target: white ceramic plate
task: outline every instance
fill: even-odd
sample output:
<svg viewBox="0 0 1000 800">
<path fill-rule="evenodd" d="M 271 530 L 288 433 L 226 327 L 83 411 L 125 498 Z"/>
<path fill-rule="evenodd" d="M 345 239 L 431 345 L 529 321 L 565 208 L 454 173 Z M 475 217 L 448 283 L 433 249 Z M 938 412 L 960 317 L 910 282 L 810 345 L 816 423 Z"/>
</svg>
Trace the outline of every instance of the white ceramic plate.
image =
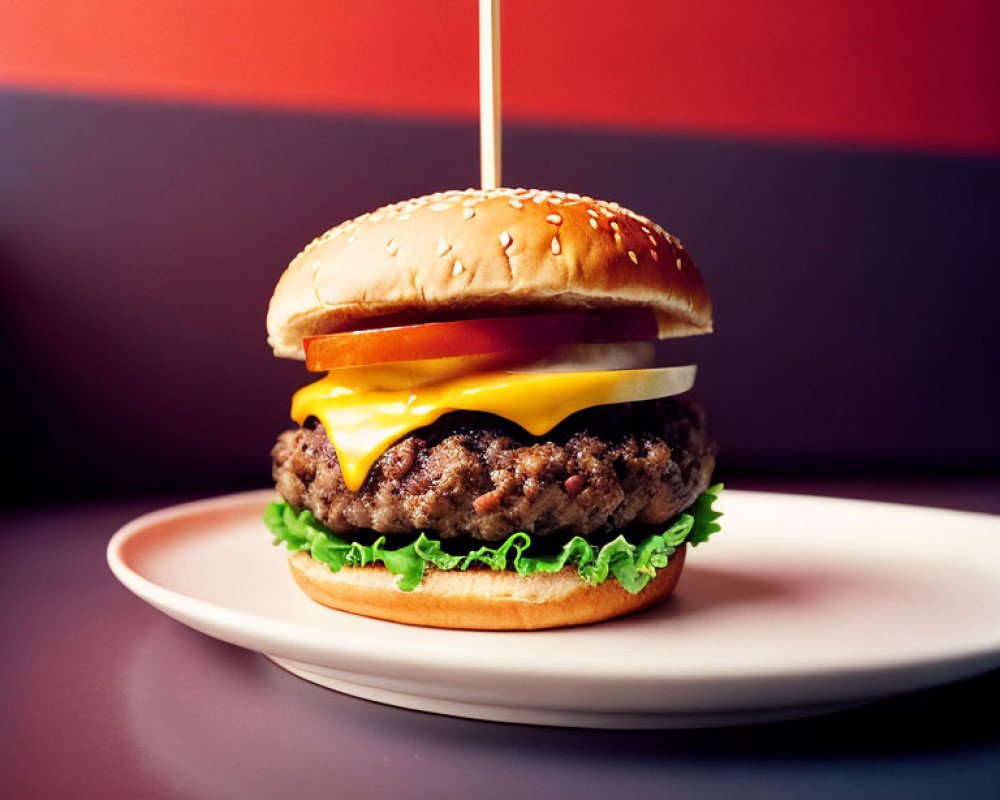
<svg viewBox="0 0 1000 800">
<path fill-rule="evenodd" d="M 542 632 L 468 632 L 412 627 L 354 616 L 315 605 L 296 588 L 287 570 L 285 550 L 272 547 L 260 515 L 273 492 L 251 492 L 173 507 L 141 517 L 121 529 L 109 543 L 108 560 L 115 575 L 130 590 L 165 613 L 210 636 L 267 654 L 278 664 L 301 677 L 356 696 L 425 711 L 501 721 L 585 727 L 683 727 L 744 723 L 807 715 L 960 679 L 1000 666 L 1000 518 L 988 515 L 867 502 L 726 490 L 720 504 L 725 513 L 723 531 L 706 544 L 691 551 L 677 593 L 652 611 L 598 625 Z"/>
</svg>

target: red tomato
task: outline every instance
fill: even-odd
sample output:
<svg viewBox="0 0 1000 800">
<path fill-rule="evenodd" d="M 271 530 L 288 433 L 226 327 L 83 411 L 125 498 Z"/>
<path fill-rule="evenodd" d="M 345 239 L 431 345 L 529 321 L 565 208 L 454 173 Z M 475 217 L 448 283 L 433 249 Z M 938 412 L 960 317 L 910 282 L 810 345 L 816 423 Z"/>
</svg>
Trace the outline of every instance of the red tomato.
<svg viewBox="0 0 1000 800">
<path fill-rule="evenodd" d="M 308 337 L 304 339 L 307 370 L 326 371 L 336 368 L 381 363 L 497 353 L 518 350 L 555 347 L 580 344 L 601 344 L 656 339 L 658 327 L 654 316 L 650 309 L 622 308 L 608 310 L 519 315 L 428 323 L 362 330 Z"/>
</svg>

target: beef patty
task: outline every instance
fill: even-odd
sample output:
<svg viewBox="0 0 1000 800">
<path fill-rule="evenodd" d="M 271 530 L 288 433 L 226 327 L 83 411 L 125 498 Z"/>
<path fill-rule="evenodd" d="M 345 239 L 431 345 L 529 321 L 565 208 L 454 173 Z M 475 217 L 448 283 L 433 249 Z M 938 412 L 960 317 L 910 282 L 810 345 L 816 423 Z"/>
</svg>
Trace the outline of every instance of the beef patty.
<svg viewBox="0 0 1000 800">
<path fill-rule="evenodd" d="M 296 509 L 309 508 L 319 521 L 338 534 L 368 529 L 389 535 L 423 531 L 442 538 L 465 536 L 493 543 L 521 530 L 537 536 L 604 536 L 634 523 L 645 525 L 662 523 L 691 505 L 709 483 L 714 464 L 715 447 L 707 436 L 701 411 L 683 399 L 668 399 L 604 406 L 575 413 L 544 437 L 534 437 L 504 419 L 479 413 L 455 412 L 400 439 L 378 458 L 357 494 L 346 488 L 334 449 L 318 422 L 282 434 L 272 452 L 274 476 L 280 495 Z"/>
</svg>

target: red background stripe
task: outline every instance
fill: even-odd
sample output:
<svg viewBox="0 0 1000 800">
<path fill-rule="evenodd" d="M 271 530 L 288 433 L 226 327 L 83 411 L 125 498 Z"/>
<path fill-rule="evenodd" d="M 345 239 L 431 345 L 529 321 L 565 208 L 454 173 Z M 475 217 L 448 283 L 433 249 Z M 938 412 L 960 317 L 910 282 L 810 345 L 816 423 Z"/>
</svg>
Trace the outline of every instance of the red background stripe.
<svg viewBox="0 0 1000 800">
<path fill-rule="evenodd" d="M 819 0 L 675 0 L 671 2 L 613 2 L 594 0 L 503 0 L 504 110 L 509 120 L 761 136 L 989 154 L 1000 154 L 1000 47 L 1000 4 L 985 0 Z M 418 4 L 385 0 L 252 0 L 196 3 L 173 0 L 6 0 L 0 7 L 0 82 L 18 87 L 196 101 L 409 115 L 470 116 L 476 113 L 476 4 L 471 0 L 424 0 Z"/>
</svg>

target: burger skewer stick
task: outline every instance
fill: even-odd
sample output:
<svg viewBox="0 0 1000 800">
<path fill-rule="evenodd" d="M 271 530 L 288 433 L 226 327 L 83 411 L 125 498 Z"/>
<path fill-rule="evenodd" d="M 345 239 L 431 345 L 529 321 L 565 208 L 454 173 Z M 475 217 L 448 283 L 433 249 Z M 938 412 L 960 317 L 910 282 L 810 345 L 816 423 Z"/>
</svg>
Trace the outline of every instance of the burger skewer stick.
<svg viewBox="0 0 1000 800">
<path fill-rule="evenodd" d="M 501 74 L 499 0 L 479 0 L 480 129 L 481 149 L 481 185 L 484 190 L 493 189 L 502 184 L 501 175 Z"/>
</svg>

